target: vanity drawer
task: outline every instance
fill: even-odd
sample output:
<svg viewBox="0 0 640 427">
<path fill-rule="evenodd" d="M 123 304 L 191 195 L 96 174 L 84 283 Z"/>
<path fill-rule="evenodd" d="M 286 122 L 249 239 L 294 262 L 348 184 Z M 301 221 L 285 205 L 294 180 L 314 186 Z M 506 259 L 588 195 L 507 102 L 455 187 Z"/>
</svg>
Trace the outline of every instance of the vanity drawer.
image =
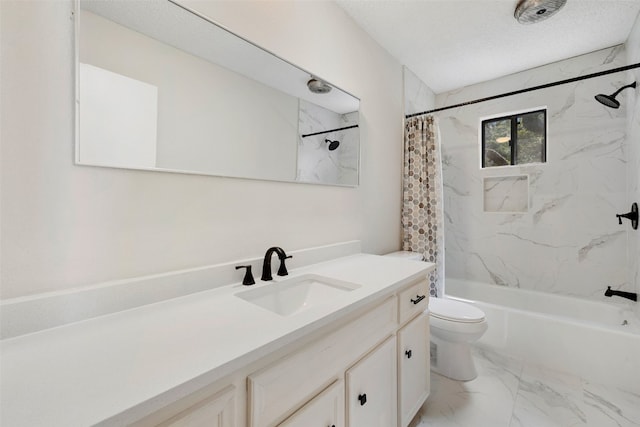
<svg viewBox="0 0 640 427">
<path fill-rule="evenodd" d="M 402 324 L 409 320 L 419 313 L 423 311 L 428 307 L 429 293 L 429 284 L 427 279 L 425 278 L 402 290 L 399 294 L 399 308 L 398 313 L 399 319 L 399 323 Z"/>
<path fill-rule="evenodd" d="M 325 427 L 329 426 L 336 427 L 344 427 L 344 381 L 338 380 L 315 397 L 277 427 Z"/>
<path fill-rule="evenodd" d="M 203 389 L 183 398 L 132 424 L 126 423 L 133 427 L 236 427 L 235 417 L 237 393 L 234 385 L 229 385 L 223 389 L 212 392 L 212 387 L 208 386 Z M 122 420 L 112 422 L 118 425 L 123 424 Z"/>
<path fill-rule="evenodd" d="M 253 427 L 270 427 L 290 415 L 328 385 L 337 379 L 348 366 L 395 331 L 397 315 L 397 300 L 395 295 L 355 320 L 304 348 L 271 365 L 248 376 L 248 426 Z"/>
</svg>

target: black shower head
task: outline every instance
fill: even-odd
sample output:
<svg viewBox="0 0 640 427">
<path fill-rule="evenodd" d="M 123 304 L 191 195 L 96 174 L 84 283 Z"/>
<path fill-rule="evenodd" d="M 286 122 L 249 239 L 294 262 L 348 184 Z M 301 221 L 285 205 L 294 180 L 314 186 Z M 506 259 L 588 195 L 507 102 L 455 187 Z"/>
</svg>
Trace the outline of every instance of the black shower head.
<svg viewBox="0 0 640 427">
<path fill-rule="evenodd" d="M 599 94 L 595 96 L 595 99 L 602 104 L 608 107 L 616 109 L 619 108 L 620 104 L 612 95 Z"/>
<path fill-rule="evenodd" d="M 337 149 L 340 143 L 339 141 L 335 140 L 333 140 L 325 139 L 325 143 L 329 143 L 328 149 L 331 151 L 333 151 Z"/>
<path fill-rule="evenodd" d="M 612 94 L 611 95 L 599 94 L 595 96 L 595 99 L 602 104 L 608 107 L 616 109 L 620 107 L 620 102 L 615 99 L 618 94 L 623 90 L 627 88 L 636 88 L 636 82 L 622 87 Z"/>
</svg>

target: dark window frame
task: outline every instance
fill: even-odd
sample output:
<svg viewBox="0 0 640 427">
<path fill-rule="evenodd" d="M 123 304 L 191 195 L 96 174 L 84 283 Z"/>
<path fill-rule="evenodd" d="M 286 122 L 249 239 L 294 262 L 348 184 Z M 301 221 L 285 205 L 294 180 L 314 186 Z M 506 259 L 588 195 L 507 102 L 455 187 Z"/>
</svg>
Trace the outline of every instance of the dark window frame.
<svg viewBox="0 0 640 427">
<path fill-rule="evenodd" d="M 525 115 L 535 113 L 543 113 L 544 119 L 544 135 L 543 133 L 544 141 L 541 151 L 541 163 L 546 163 L 547 145 L 547 108 L 542 108 L 528 111 L 524 111 L 510 115 L 494 117 L 482 120 L 481 125 L 481 166 L 483 169 L 489 167 L 505 167 L 503 166 L 486 166 L 485 163 L 486 152 L 485 133 L 485 124 L 491 122 L 509 120 L 511 133 L 509 144 L 511 147 L 511 155 L 510 164 L 504 166 L 514 166 L 532 164 L 537 164 L 535 163 L 516 163 L 518 146 L 517 148 L 517 118 Z"/>
</svg>

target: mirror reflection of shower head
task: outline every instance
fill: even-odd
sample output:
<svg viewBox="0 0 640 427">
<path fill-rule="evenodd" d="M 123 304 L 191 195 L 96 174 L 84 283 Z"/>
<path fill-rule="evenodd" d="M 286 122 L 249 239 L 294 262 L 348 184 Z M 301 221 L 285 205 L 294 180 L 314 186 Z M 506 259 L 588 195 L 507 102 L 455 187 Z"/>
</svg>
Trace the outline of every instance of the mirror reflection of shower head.
<svg viewBox="0 0 640 427">
<path fill-rule="evenodd" d="M 622 87 L 610 95 L 600 94 L 596 95 L 595 98 L 597 101 L 606 106 L 611 108 L 618 109 L 620 106 L 620 102 L 615 99 L 618 94 L 623 90 L 627 88 L 636 88 L 636 82 Z"/>
<path fill-rule="evenodd" d="M 325 139 L 325 143 L 329 143 L 328 149 L 330 150 L 328 151 L 333 151 L 337 149 L 340 143 L 339 141 L 335 140 L 333 140 Z"/>
<path fill-rule="evenodd" d="M 322 80 L 316 78 L 312 76 L 312 77 L 307 83 L 308 89 L 313 93 L 320 94 L 324 94 L 329 92 L 332 90 L 331 86 Z"/>
</svg>

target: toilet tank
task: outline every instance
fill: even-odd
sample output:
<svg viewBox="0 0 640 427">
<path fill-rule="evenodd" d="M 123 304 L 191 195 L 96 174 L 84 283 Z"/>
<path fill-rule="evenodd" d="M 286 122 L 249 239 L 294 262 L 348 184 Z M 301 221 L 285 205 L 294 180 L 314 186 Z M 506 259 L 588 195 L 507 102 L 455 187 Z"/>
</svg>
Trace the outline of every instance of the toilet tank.
<svg viewBox="0 0 640 427">
<path fill-rule="evenodd" d="M 394 257 L 398 257 L 411 260 L 419 261 L 423 261 L 424 259 L 423 255 L 421 253 L 408 251 L 396 251 L 398 252 L 394 252 L 384 255 L 387 256 Z"/>
</svg>

